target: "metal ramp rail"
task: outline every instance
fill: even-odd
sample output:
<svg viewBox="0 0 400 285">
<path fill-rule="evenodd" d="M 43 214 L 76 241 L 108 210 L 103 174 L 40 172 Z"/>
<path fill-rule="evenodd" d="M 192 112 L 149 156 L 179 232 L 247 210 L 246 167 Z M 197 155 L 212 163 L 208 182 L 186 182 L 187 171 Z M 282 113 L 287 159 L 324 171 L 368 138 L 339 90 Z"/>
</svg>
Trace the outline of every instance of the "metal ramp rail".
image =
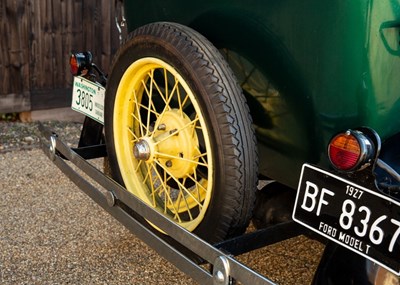
<svg viewBox="0 0 400 285">
<path fill-rule="evenodd" d="M 184 273 L 200 284 L 229 285 L 238 281 L 242 284 L 261 285 L 276 284 L 269 279 L 236 260 L 234 256 L 238 255 L 287 239 L 297 236 L 305 232 L 304 228 L 293 222 L 287 222 L 264 229 L 245 234 L 213 245 L 206 242 L 173 222 L 141 201 L 128 191 L 88 162 L 87 159 L 107 156 L 104 144 L 79 148 L 70 148 L 59 139 L 57 135 L 40 124 L 39 129 L 42 134 L 42 149 L 58 168 L 85 193 L 123 225 L 149 246 Z M 206 264 L 210 264 L 210 270 L 194 261 L 183 253 L 187 250 L 182 250 L 182 246 L 202 258 Z M 165 240 L 166 236 L 152 228 L 145 220 L 151 222 L 173 239 L 180 249 L 176 248 Z M 101 190 L 81 175 L 81 171 L 106 190 Z M 76 172 L 75 168 L 81 170 Z"/>
</svg>

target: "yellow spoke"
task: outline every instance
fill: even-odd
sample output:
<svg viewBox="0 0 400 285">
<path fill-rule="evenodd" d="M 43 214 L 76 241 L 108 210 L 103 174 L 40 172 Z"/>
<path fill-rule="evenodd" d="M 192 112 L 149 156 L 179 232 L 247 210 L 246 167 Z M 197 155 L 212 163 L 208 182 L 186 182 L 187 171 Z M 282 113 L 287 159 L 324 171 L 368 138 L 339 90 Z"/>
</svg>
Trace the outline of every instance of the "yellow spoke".
<svg viewBox="0 0 400 285">
<path fill-rule="evenodd" d="M 134 103 L 138 116 L 137 118 L 133 112 L 131 114 L 135 119 L 135 120 L 139 122 L 140 126 L 141 134 L 143 137 L 144 133 L 143 126 L 140 113 L 139 104 L 138 106 L 139 102 L 137 100 L 136 92 L 137 91 L 133 90 L 134 96 L 135 103 L 134 101 Z"/>
<path fill-rule="evenodd" d="M 170 199 L 168 199 L 170 203 L 173 208 L 173 209 L 176 214 L 174 217 L 174 218 L 177 217 L 178 221 L 181 222 L 182 222 L 182 221 L 178 213 L 178 211 L 175 206 L 174 203 L 171 198 L 170 195 L 165 195 Z"/>
<path fill-rule="evenodd" d="M 199 148 L 200 147 L 196 147 L 197 150 L 200 154 L 194 157 L 194 159 L 199 159 L 205 164 L 208 166 L 208 162 L 206 158 L 207 156 L 207 152 L 201 153 L 201 152 Z"/>
<path fill-rule="evenodd" d="M 155 177 L 155 180 L 158 179 L 160 183 L 160 186 L 155 189 L 155 192 L 161 192 L 159 193 L 161 196 L 162 192 L 160 191 L 164 189 L 158 190 L 158 189 L 162 187 L 162 186 L 167 184 L 167 183 L 171 178 L 172 177 L 167 178 L 165 172 L 164 174 L 164 179 L 163 181 L 161 180 L 160 179 L 160 175 L 156 175 L 159 177 Z M 156 169 L 156 167 L 153 168 Z M 154 171 L 156 171 L 155 169 Z M 164 191 L 165 193 L 165 190 Z M 164 181 L 164 183 L 163 182 Z"/>
<path fill-rule="evenodd" d="M 154 105 L 152 102 L 151 106 L 152 104 L 153 110 L 150 106 L 150 108 L 141 104 L 139 104 L 139 108 L 140 107 L 146 110 L 150 113 L 153 113 L 157 118 L 161 115 L 155 110 Z"/>
<path fill-rule="evenodd" d="M 168 74 L 167 70 L 164 68 L 163 67 L 164 75 L 165 89 L 165 93 L 164 93 L 167 99 L 168 97 Z"/>
<path fill-rule="evenodd" d="M 168 203 L 170 204 L 173 209 L 174 212 L 177 213 L 178 213 L 178 211 L 175 206 L 173 201 L 172 200 L 170 196 L 171 187 L 169 187 L 170 191 L 168 192 L 170 193 L 165 192 L 165 195 L 164 195 L 167 200 L 168 198 L 168 201 L 164 201 L 164 213 L 166 213 L 168 208 Z M 179 214 L 175 215 L 174 217 L 175 219 L 175 216 L 176 216 L 179 222 L 183 222 L 182 221 L 180 218 Z"/>
<path fill-rule="evenodd" d="M 151 194 L 151 196 L 154 196 L 155 197 L 158 191 L 158 195 L 160 195 L 164 192 L 161 191 L 163 190 L 162 187 L 162 183 L 160 183 L 160 185 L 156 188 L 154 190 Z M 154 184 L 156 180 L 159 180 L 157 179 L 159 178 L 155 177 L 153 182 Z"/>
<path fill-rule="evenodd" d="M 182 193 L 183 199 L 186 206 L 187 212 L 189 215 L 190 220 L 193 220 L 193 216 L 192 216 L 190 208 L 185 195 L 183 195 L 183 192 L 180 191 L 180 193 Z"/>
<path fill-rule="evenodd" d="M 181 104 L 181 100 L 180 96 L 181 98 L 180 90 L 181 89 L 177 88 L 177 93 L 176 91 L 178 101 L 179 109 L 179 111 L 182 117 L 183 117 L 183 106 Z"/>
<path fill-rule="evenodd" d="M 205 158 L 203 157 L 207 156 L 207 152 L 203 153 L 201 153 L 193 158 L 196 158 L 194 159 L 201 158 Z M 200 150 L 197 146 L 197 149 L 200 153 Z"/>
<path fill-rule="evenodd" d="M 163 191 L 162 183 L 161 182 L 159 187 L 158 185 L 158 187 L 154 189 L 154 193 L 152 193 L 152 197 L 153 196 L 155 197 L 158 191 L 158 196 L 162 194 L 162 193 L 166 191 Z"/>
<path fill-rule="evenodd" d="M 169 105 L 170 102 L 173 97 L 174 90 L 176 89 L 179 82 L 177 79 L 174 87 L 171 92 L 171 96 L 166 98 L 168 99 L 166 100 L 165 101 L 163 97 L 165 104 L 164 108 L 159 117 L 157 121 L 158 122 L 162 122 L 163 117 L 165 113 L 171 109 Z M 154 137 L 152 136 L 156 133 L 154 131 L 150 137 Z M 158 126 L 156 123 L 155 128 L 159 127 Z M 168 138 L 170 137 L 169 135 Z"/>
<path fill-rule="evenodd" d="M 145 91 L 146 91 L 147 96 L 150 97 L 151 91 L 148 90 L 147 85 L 147 81 L 146 83 L 145 79 L 143 79 L 141 80 L 142 86 L 143 86 Z M 149 73 L 148 74 L 149 76 Z"/>
<path fill-rule="evenodd" d="M 130 127 L 127 127 L 128 131 L 130 132 L 134 139 L 133 138 L 132 142 L 135 142 L 139 140 L 139 139 L 133 131 L 133 130 L 130 129 Z"/>
<path fill-rule="evenodd" d="M 190 175 L 186 175 L 186 177 L 187 177 L 191 180 L 198 186 L 204 190 L 206 193 L 207 191 L 207 189 L 200 183 L 191 176 Z"/>
<path fill-rule="evenodd" d="M 139 117 L 135 117 L 137 116 L 133 113 L 131 113 L 131 116 L 139 123 L 140 127 L 141 135 L 144 136 L 148 133 L 148 129 L 147 128 L 142 122 L 140 117 L 140 113 L 139 112 Z M 146 131 L 146 133 L 144 133 L 144 128 Z"/>
<path fill-rule="evenodd" d="M 198 200 L 201 200 L 201 197 L 199 189 L 198 184 L 195 184 L 196 188 L 196 192 L 198 197 Z M 197 182 L 197 175 L 196 170 L 193 174 L 195 182 L 196 180 Z M 186 181 L 186 178 L 185 179 Z"/>
<path fill-rule="evenodd" d="M 151 176 L 150 170 L 147 166 L 147 169 L 145 177 L 143 179 L 142 184 L 146 184 L 147 179 L 152 177 Z"/>
<path fill-rule="evenodd" d="M 175 203 L 176 205 L 177 203 L 178 207 L 176 210 L 174 206 L 175 212 L 174 219 L 177 218 L 179 220 L 181 220 L 179 214 L 180 206 L 182 198 L 183 198 L 184 202 L 186 205 L 187 213 L 188 211 L 190 220 L 193 220 L 193 217 L 191 213 L 190 208 L 184 195 L 183 194 L 183 190 L 182 192 L 180 187 L 178 197 Z"/>
<path fill-rule="evenodd" d="M 163 114 L 167 111 L 171 109 L 169 105 L 173 97 L 175 92 L 178 88 L 179 82 L 179 80 L 175 78 L 175 83 L 172 90 L 170 94 L 166 95 L 165 105 L 164 109 L 162 113 Z"/>
<path fill-rule="evenodd" d="M 179 216 L 179 213 L 181 201 L 181 196 L 183 199 L 183 195 L 181 191 L 179 191 L 178 197 L 175 203 L 178 205 L 177 212 L 176 210 L 174 218 Z"/>
<path fill-rule="evenodd" d="M 166 213 L 168 208 L 168 198 L 170 194 L 169 194 L 171 190 L 170 191 L 171 187 L 168 187 L 169 189 L 169 192 L 167 192 L 167 187 L 166 187 L 165 187 L 167 184 L 168 179 L 167 176 L 166 172 L 165 172 L 163 173 L 164 177 L 163 181 L 166 181 L 164 182 L 160 182 L 163 184 L 165 189 L 164 194 L 165 192 L 164 197 L 164 213 Z"/>
<path fill-rule="evenodd" d="M 161 184 L 164 189 L 165 195 L 164 195 L 167 200 L 168 197 L 171 203 L 172 203 L 172 201 L 169 194 L 168 195 L 168 191 L 166 187 L 166 184 L 162 178 L 161 180 L 161 177 L 154 164 L 151 164 L 155 173 L 160 181 Z M 164 204 L 164 213 L 168 212 L 167 211 L 167 202 L 165 199 Z M 154 199 L 152 200 L 155 200 L 155 193 L 153 196 Z M 175 208 L 173 204 L 171 205 Z M 181 222 L 180 219 L 179 222 Z"/>
<path fill-rule="evenodd" d="M 195 116 L 196 123 L 193 125 L 191 134 L 193 137 L 196 131 L 197 123 L 197 122 L 199 119 L 198 120 L 198 115 L 196 112 L 196 118 Z"/>
<path fill-rule="evenodd" d="M 135 170 L 135 172 L 138 172 L 139 169 L 143 161 L 144 160 L 139 160 L 139 162 Z"/>
<path fill-rule="evenodd" d="M 175 78 L 175 83 L 172 90 L 171 89 L 171 93 L 168 93 L 167 84 L 166 82 L 166 90 L 164 94 L 163 93 L 159 87 L 158 84 L 155 84 L 158 91 L 159 91 L 160 95 L 160 96 L 163 100 L 165 104 L 165 109 L 168 110 L 171 108 L 168 109 L 169 105 L 170 102 L 173 97 L 173 95 L 178 88 L 179 82 L 179 80 Z M 166 110 L 162 111 L 165 112 L 165 111 Z"/>
<path fill-rule="evenodd" d="M 208 164 L 207 160 L 205 156 L 207 156 L 207 153 L 204 153 L 204 156 L 200 156 L 199 159 L 204 162 L 204 163 L 208 165 Z"/>
<path fill-rule="evenodd" d="M 148 180 L 150 181 L 151 193 L 153 205 L 153 207 L 156 207 L 155 192 L 155 190 L 152 176 L 151 169 L 150 167 L 147 167 L 147 172 L 146 177 L 147 175 L 150 179 Z M 144 183 L 146 179 L 144 179 L 143 183 L 144 185 Z M 152 165 L 151 163 L 150 165 Z"/>
<path fill-rule="evenodd" d="M 159 93 L 160 95 L 163 99 L 166 104 L 167 104 L 168 98 L 168 94 L 163 92 L 162 91 L 155 80 L 153 78 L 152 83 L 156 89 Z M 165 98 L 163 96 L 164 94 Z M 167 93 L 167 90 L 166 91 Z"/>
<path fill-rule="evenodd" d="M 164 177 L 163 181 L 159 180 L 160 182 L 160 186 L 161 184 L 163 185 L 167 185 L 168 181 L 172 178 L 170 177 L 167 178 L 165 171 L 164 173 Z M 164 191 L 165 195 L 169 194 L 165 192 L 165 189 Z M 164 198 L 165 202 L 164 200 L 164 204 L 166 204 L 166 200 Z M 160 192 L 160 196 L 162 193 L 163 192 Z M 160 188 L 159 186 L 158 188 Z"/>
<path fill-rule="evenodd" d="M 186 189 L 186 187 L 168 171 L 162 164 L 157 161 L 155 162 L 167 173 L 168 173 L 178 185 L 178 187 L 182 187 L 181 189 L 188 195 L 198 204 L 201 209 L 202 206 L 201 201 L 198 201 L 188 189 Z M 190 176 L 189 177 L 190 179 Z"/>
<path fill-rule="evenodd" d="M 187 94 L 182 103 L 182 109 L 183 107 L 184 105 L 185 107 L 186 102 L 189 98 L 189 95 Z"/>
<path fill-rule="evenodd" d="M 161 185 L 163 186 L 165 195 L 164 204 L 164 213 L 168 212 L 167 211 L 167 208 L 168 202 L 172 204 L 171 205 L 174 209 L 175 212 L 178 212 L 177 211 L 171 198 L 166 186 L 166 183 L 169 179 L 166 178 L 166 175 L 164 171 L 164 179 L 161 179 L 161 177 L 154 164 L 150 164 L 153 168 L 160 181 Z M 178 217 L 178 221 L 181 222 L 180 217 Z M 166 200 L 167 198 L 168 200 L 168 201 Z"/>
<path fill-rule="evenodd" d="M 147 116 L 146 129 L 149 130 L 150 126 L 150 110 L 152 99 L 153 91 L 154 73 L 154 69 L 152 69 L 148 74 L 148 75 L 150 78 L 150 90 L 148 91 L 146 87 L 146 85 L 142 79 L 142 84 L 144 87 L 146 91 L 148 97 L 148 101 Z"/>
<path fill-rule="evenodd" d="M 159 158 L 168 158 L 175 159 L 192 163 L 203 166 L 208 167 L 208 164 L 206 163 L 202 163 L 195 160 L 183 158 L 183 157 L 171 155 L 164 153 L 158 152 L 154 152 L 155 155 L 158 155 Z"/>
</svg>

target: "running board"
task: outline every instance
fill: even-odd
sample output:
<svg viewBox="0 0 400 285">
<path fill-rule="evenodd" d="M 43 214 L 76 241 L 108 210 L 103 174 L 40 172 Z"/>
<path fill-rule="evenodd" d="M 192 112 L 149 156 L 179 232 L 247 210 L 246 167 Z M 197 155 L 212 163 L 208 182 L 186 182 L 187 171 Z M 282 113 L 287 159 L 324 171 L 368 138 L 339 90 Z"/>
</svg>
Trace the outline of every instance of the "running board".
<svg viewBox="0 0 400 285">
<path fill-rule="evenodd" d="M 101 157 L 105 155 L 104 146 L 98 146 L 99 149 L 103 149 L 98 156 L 94 155 L 90 147 L 86 149 L 90 154 L 86 154 L 85 149 L 71 149 L 59 139 L 57 135 L 39 124 L 39 129 L 42 134 L 41 145 L 43 151 L 64 174 L 92 199 L 140 239 L 179 269 L 200 284 L 228 285 L 238 281 L 242 284 L 260 285 L 275 284 L 274 282 L 249 268 L 235 259 L 232 255 L 237 255 L 305 233 L 304 229 L 293 222 L 288 222 L 240 236 L 214 245 L 208 243 L 178 225 L 144 203 L 120 185 L 86 161 L 84 157 L 89 158 Z M 149 226 L 141 217 L 143 217 L 165 232 L 175 241 L 200 257 L 210 264 L 212 272 L 210 272 L 195 262 L 163 239 L 163 234 L 159 233 Z M 101 190 L 82 176 L 72 167 L 71 163 L 106 190 Z"/>
</svg>

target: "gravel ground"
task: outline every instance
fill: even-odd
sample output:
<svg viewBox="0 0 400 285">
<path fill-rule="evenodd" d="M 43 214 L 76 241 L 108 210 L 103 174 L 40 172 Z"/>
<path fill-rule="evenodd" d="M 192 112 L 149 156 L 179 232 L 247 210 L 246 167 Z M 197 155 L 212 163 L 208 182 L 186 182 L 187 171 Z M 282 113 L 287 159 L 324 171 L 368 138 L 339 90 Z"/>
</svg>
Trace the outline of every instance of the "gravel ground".
<svg viewBox="0 0 400 285">
<path fill-rule="evenodd" d="M 40 143 L 40 134 L 37 127 L 38 123 L 30 123 L 10 122 L 0 121 L 0 153 L 11 152 L 9 151 L 31 150 L 39 147 Z M 56 121 L 42 123 L 56 133 L 66 141 L 71 146 L 76 144 L 79 140 L 80 135 L 81 123 L 60 122 Z"/>
<path fill-rule="evenodd" d="M 0 188 L 2 192 L 0 203 L 0 284 L 191 284 L 195 283 L 139 240 L 98 206 L 62 174 L 39 149 L 39 136 L 36 124 L 8 123 L 0 122 Z M 261 273 L 266 275 L 280 284 L 309 284 L 319 260 L 323 248 L 321 244 L 301 236 L 254 252 L 242 255 L 238 259 Z M 79 139 L 80 125 L 72 123 L 49 122 L 45 123 L 72 146 Z"/>
</svg>

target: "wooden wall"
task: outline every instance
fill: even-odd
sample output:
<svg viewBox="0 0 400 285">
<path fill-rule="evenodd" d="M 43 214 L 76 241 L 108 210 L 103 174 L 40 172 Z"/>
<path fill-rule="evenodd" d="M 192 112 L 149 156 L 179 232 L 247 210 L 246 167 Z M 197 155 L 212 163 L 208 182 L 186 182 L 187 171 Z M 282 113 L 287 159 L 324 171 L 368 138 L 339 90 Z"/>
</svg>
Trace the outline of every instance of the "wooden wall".
<svg viewBox="0 0 400 285">
<path fill-rule="evenodd" d="M 0 0 L 0 113 L 17 112 L 68 106 L 70 102 L 70 90 L 72 82 L 72 77 L 69 71 L 69 56 L 71 51 L 80 51 L 91 50 L 94 56 L 94 62 L 101 68 L 107 72 L 114 54 L 119 45 L 119 35 L 115 23 L 115 1 L 109 0 Z"/>
</svg>

